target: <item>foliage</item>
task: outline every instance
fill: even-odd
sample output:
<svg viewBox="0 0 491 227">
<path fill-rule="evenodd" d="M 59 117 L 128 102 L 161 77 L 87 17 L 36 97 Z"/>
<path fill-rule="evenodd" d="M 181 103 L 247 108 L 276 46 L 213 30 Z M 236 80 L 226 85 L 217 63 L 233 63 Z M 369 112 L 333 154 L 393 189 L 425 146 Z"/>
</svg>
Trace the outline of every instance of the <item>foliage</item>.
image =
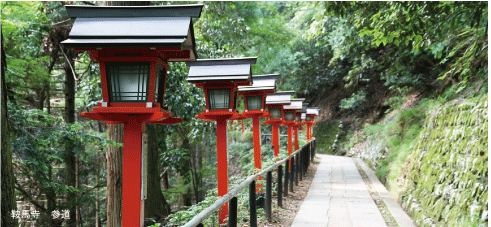
<svg viewBox="0 0 491 227">
<path fill-rule="evenodd" d="M 378 81 L 383 81 L 385 86 L 380 89 L 394 90 L 405 87 L 429 91 L 461 81 L 463 87 L 467 86 L 467 81 L 487 80 L 487 4 L 483 2 L 339 2 L 307 2 L 300 5 L 289 24 L 304 32 L 293 43 L 295 60 L 292 66 L 293 77 L 292 83 L 298 94 L 302 93 L 308 97 L 316 93 L 324 93 L 340 85 L 340 78 L 344 79 L 344 86 L 348 87 L 363 88 L 377 85 Z M 368 96 L 374 95 L 369 91 Z M 372 99 L 367 97 L 367 101 Z"/>
<path fill-rule="evenodd" d="M 348 110 L 351 112 L 360 111 L 365 103 L 366 97 L 366 93 L 363 91 L 359 91 L 355 94 L 351 94 L 353 95 L 349 98 L 341 100 L 340 107 L 342 109 Z"/>
<path fill-rule="evenodd" d="M 69 144 L 73 147 L 76 156 L 83 166 L 80 170 L 81 180 L 88 177 L 88 173 L 93 173 L 99 171 L 98 167 L 94 165 L 93 161 L 102 149 L 108 144 L 115 145 L 114 142 L 108 141 L 103 133 L 92 132 L 84 129 L 82 125 L 78 124 L 66 124 L 61 118 L 53 116 L 37 109 L 27 110 L 11 104 L 9 106 L 9 118 L 12 126 L 11 130 L 12 134 L 12 146 L 14 153 L 14 163 L 17 181 L 16 188 L 20 196 L 26 201 L 33 202 L 43 215 L 41 223 L 49 221 L 49 208 L 44 204 L 36 202 L 37 198 L 44 193 L 54 193 L 58 198 L 70 191 L 75 191 L 80 192 L 80 197 L 75 201 L 60 201 L 56 207 L 59 209 L 68 208 L 77 204 L 93 204 L 96 198 L 93 189 L 101 187 L 103 185 L 90 185 L 82 186 L 77 189 L 64 183 L 65 171 L 59 171 L 57 167 L 62 167 L 66 157 L 65 149 L 65 145 Z M 105 182 L 104 178 L 99 181 Z"/>
</svg>

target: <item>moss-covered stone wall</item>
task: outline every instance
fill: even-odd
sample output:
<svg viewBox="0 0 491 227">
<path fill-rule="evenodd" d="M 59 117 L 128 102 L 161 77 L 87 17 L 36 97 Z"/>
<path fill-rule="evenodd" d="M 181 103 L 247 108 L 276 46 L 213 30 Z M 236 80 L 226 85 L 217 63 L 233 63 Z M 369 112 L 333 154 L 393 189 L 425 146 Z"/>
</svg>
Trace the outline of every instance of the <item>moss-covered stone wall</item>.
<svg viewBox="0 0 491 227">
<path fill-rule="evenodd" d="M 408 159 L 405 184 L 406 191 L 403 205 L 419 226 L 487 226 L 488 180 L 488 138 L 487 95 L 467 100 L 458 100 L 444 105 L 428 115 L 424 128 L 420 134 L 420 138 L 412 157 Z"/>
<path fill-rule="evenodd" d="M 336 139 L 336 135 L 338 134 L 339 126 L 340 122 L 317 122 L 317 124 L 313 126 L 313 135 L 316 139 L 316 142 L 318 149 L 316 152 L 324 154 L 331 154 L 333 153 L 332 146 L 334 142 Z"/>
</svg>

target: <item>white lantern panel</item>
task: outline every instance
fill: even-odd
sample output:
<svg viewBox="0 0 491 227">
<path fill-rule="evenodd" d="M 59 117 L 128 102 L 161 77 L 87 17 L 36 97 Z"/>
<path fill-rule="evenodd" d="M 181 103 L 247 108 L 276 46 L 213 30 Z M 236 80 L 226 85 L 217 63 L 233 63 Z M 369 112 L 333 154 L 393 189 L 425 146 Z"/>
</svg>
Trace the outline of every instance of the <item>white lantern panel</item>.
<svg viewBox="0 0 491 227">
<path fill-rule="evenodd" d="M 121 63 L 106 63 L 107 73 L 107 77 L 109 81 L 109 96 L 111 102 L 146 102 L 148 98 L 149 75 L 150 69 L 150 63 L 135 63 L 123 62 Z"/>
</svg>

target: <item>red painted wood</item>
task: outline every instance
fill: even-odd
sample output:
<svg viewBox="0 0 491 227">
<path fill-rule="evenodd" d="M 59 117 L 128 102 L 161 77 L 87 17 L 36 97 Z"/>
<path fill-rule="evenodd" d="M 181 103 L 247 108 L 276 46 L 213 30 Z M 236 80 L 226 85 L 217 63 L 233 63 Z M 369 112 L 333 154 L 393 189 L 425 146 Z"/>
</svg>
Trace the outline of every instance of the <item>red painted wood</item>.
<svg viewBox="0 0 491 227">
<path fill-rule="evenodd" d="M 229 109 L 234 109 L 234 103 L 235 105 L 234 100 L 234 96 L 235 88 L 232 88 L 230 94 L 229 105 Z"/>
<path fill-rule="evenodd" d="M 221 197 L 228 193 L 228 175 L 227 152 L 227 124 L 226 119 L 218 119 L 217 122 L 217 133 L 216 131 L 217 139 L 217 164 L 218 186 L 218 196 Z M 219 223 L 227 223 L 226 219 L 228 216 L 228 203 L 225 203 L 219 211 Z"/>
<path fill-rule="evenodd" d="M 162 97 L 162 105 L 164 105 L 165 101 L 165 96 L 166 86 L 167 70 L 169 69 L 165 68 L 167 69 L 163 70 L 163 80 L 164 78 L 163 85 L 163 89 L 162 94 L 160 94 Z M 168 63 L 166 62 L 165 62 L 166 64 Z"/>
<path fill-rule="evenodd" d="M 161 61 L 160 58 L 156 57 L 150 57 L 132 56 L 127 56 L 109 57 L 100 57 L 99 55 L 98 61 L 103 62 L 154 62 Z"/>
<path fill-rule="evenodd" d="M 292 150 L 292 125 L 290 124 L 288 124 L 288 145 L 287 143 L 288 149 L 288 155 L 291 155 L 293 153 Z M 290 161 L 289 170 L 291 170 L 291 163 Z"/>
<path fill-rule="evenodd" d="M 210 108 L 210 106 L 208 98 L 208 89 L 204 89 L 205 97 L 206 105 L 206 109 L 209 110 Z"/>
<path fill-rule="evenodd" d="M 102 90 L 103 102 L 109 102 L 108 86 L 107 81 L 106 70 L 105 66 L 105 62 L 100 62 L 99 65 L 100 65 L 101 81 Z"/>
<path fill-rule="evenodd" d="M 253 141 L 254 155 L 254 159 L 255 173 L 259 173 L 262 167 L 261 153 L 260 128 L 259 119 L 259 115 L 252 117 L 253 123 Z M 262 184 L 257 184 L 256 187 L 256 192 L 260 193 L 262 188 Z"/>
<path fill-rule="evenodd" d="M 124 124 L 123 155 L 123 178 L 122 185 L 123 183 L 122 208 L 122 227 L 129 227 L 142 226 L 140 222 L 141 194 L 141 163 L 142 129 L 142 123 L 137 121 L 129 121 Z"/>
<path fill-rule="evenodd" d="M 273 123 L 272 128 L 272 140 L 274 148 L 274 156 L 276 157 L 276 161 L 278 161 L 279 151 L 279 137 L 278 133 L 279 123 Z"/>
<path fill-rule="evenodd" d="M 152 104 L 155 100 L 156 83 L 157 69 L 157 65 L 155 61 L 152 61 L 150 64 L 150 74 L 148 92 L 148 96 L 147 102 L 152 102 Z"/>
<path fill-rule="evenodd" d="M 107 121 L 112 122 L 118 122 L 122 123 L 127 122 L 131 120 L 136 120 L 141 122 L 154 121 L 160 121 L 165 119 L 169 117 L 169 114 L 160 112 L 161 113 L 140 113 L 136 114 L 120 113 L 97 113 L 83 112 L 82 111 L 81 116 L 85 118 L 107 122 Z"/>
<path fill-rule="evenodd" d="M 295 151 L 299 149 L 298 138 L 298 126 L 296 125 L 294 126 L 293 127 L 294 131 L 295 143 Z"/>
<path fill-rule="evenodd" d="M 108 103 L 108 107 L 104 107 L 102 108 L 115 107 L 141 107 L 142 109 L 146 109 L 146 103 L 128 103 L 122 102 L 120 103 Z M 152 106 L 152 108 L 160 108 L 160 104 L 156 102 L 154 102 Z M 97 103 L 98 107 L 102 107 L 102 103 Z"/>
<path fill-rule="evenodd" d="M 129 106 L 125 107 L 94 107 L 93 109 L 93 113 L 132 113 L 130 114 L 137 113 L 154 113 L 161 112 L 161 108 L 157 107 L 148 108 L 144 107 L 134 107 Z M 164 110 L 164 112 L 168 112 L 166 111 Z"/>
</svg>

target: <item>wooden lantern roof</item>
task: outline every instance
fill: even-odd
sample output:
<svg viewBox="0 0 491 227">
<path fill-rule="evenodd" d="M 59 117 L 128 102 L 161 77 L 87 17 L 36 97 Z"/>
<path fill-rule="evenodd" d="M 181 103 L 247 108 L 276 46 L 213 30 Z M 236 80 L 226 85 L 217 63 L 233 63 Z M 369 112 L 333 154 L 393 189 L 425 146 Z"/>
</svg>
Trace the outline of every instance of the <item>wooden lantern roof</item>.
<svg viewBox="0 0 491 227">
<path fill-rule="evenodd" d="M 286 110 L 294 110 L 298 111 L 302 110 L 302 102 L 306 99 L 304 98 L 297 98 L 295 99 L 291 99 L 291 104 L 289 105 L 285 105 L 284 108 Z"/>
<path fill-rule="evenodd" d="M 318 115 L 319 111 L 320 110 L 316 107 L 310 107 L 312 108 L 307 108 L 306 113 L 306 114 L 313 115 Z"/>
<path fill-rule="evenodd" d="M 197 84 L 198 87 L 203 87 L 205 83 L 211 82 L 214 83 L 233 84 L 237 86 L 242 85 L 250 85 L 252 80 L 251 65 L 256 63 L 257 57 L 248 57 L 244 58 L 235 58 L 213 59 L 200 59 L 194 62 L 186 62 L 189 67 L 189 72 L 187 80 L 188 82 Z"/>
<path fill-rule="evenodd" d="M 266 100 L 266 105 L 287 105 L 291 104 L 291 95 L 294 94 L 294 91 L 278 91 L 278 92 L 270 94 L 267 95 Z"/>
<path fill-rule="evenodd" d="M 248 86 L 239 86 L 238 89 L 239 92 L 255 92 L 270 93 L 274 92 L 276 88 L 275 83 L 276 80 L 279 76 L 279 74 L 268 74 L 264 75 L 253 75 L 252 78 L 252 85 Z"/>
<path fill-rule="evenodd" d="M 184 50 L 189 52 L 189 56 L 184 56 L 177 54 L 168 54 L 164 57 L 169 61 L 193 61 L 197 59 L 197 53 L 195 47 L 195 42 L 192 18 L 199 18 L 201 14 L 203 4 L 196 4 L 192 5 L 143 6 L 83 6 L 69 5 L 65 6 L 68 14 L 75 21 L 69 35 L 68 39 L 62 42 L 65 48 L 75 48 L 81 50 L 86 50 L 102 48 L 148 48 L 163 51 L 167 50 L 180 51 Z"/>
<path fill-rule="evenodd" d="M 301 113 L 301 120 L 305 120 L 306 118 L 306 113 Z"/>
<path fill-rule="evenodd" d="M 307 107 L 309 104 L 310 103 L 307 103 L 303 102 L 302 105 L 302 109 L 296 112 L 302 113 L 306 113 Z"/>
</svg>

